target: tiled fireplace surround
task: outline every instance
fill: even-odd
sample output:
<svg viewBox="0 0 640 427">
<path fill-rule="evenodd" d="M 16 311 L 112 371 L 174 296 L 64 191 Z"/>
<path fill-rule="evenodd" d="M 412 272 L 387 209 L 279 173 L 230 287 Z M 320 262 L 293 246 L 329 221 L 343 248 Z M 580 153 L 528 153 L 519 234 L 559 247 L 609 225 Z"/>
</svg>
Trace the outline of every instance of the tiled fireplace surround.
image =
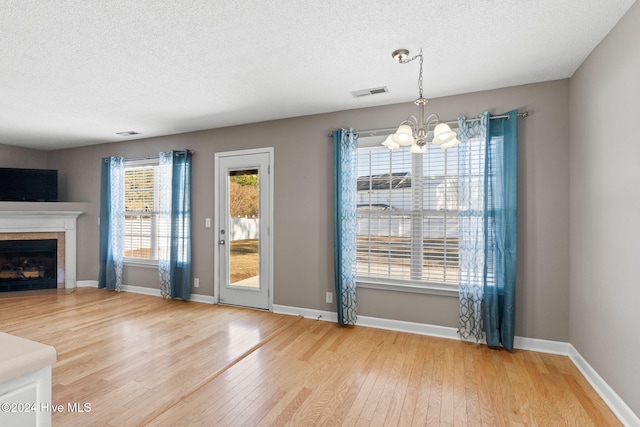
<svg viewBox="0 0 640 427">
<path fill-rule="evenodd" d="M 83 212 L 79 211 L 0 211 L 0 240 L 54 239 L 58 239 L 58 248 L 57 285 L 58 289 L 70 289 L 76 287 L 76 225 L 77 217 Z"/>
</svg>

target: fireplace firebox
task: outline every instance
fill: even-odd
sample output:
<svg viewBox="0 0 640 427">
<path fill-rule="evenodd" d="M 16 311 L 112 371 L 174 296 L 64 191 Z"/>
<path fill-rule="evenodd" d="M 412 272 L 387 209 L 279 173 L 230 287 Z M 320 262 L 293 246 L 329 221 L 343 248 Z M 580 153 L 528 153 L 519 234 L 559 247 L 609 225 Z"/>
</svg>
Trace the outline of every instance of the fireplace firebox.
<svg viewBox="0 0 640 427">
<path fill-rule="evenodd" d="M 9 292 L 26 290 L 57 289 L 57 239 L 38 239 L 36 240 L 0 240 L 0 292 Z"/>
</svg>

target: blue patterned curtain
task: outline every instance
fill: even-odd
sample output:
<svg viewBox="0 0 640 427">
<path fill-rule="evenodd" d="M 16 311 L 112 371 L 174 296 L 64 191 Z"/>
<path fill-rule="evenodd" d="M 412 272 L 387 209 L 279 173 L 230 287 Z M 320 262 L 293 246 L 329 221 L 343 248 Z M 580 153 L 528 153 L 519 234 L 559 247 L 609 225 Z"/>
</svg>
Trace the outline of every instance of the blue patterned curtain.
<svg viewBox="0 0 640 427">
<path fill-rule="evenodd" d="M 334 200 L 335 204 L 334 221 L 334 243 L 335 285 L 338 321 L 340 325 L 349 324 L 354 325 L 356 321 L 356 229 L 357 155 L 357 145 L 358 135 L 354 129 L 346 130 L 333 131 L 334 147 Z"/>
<path fill-rule="evenodd" d="M 486 339 L 488 345 L 494 347 L 501 346 L 512 351 L 514 337 L 517 222 L 517 111 L 511 111 L 503 118 L 491 119 L 489 113 L 483 113 L 478 120 L 469 121 L 464 117 L 459 118 L 460 139 L 459 156 L 459 230 L 460 300 L 459 333 L 463 339 Z"/>
<path fill-rule="evenodd" d="M 180 151 L 162 152 L 159 156 L 159 213 L 158 217 L 159 263 L 160 290 L 163 298 L 180 298 L 184 300 L 190 299 L 191 289 L 191 154 L 189 150 Z"/>
<path fill-rule="evenodd" d="M 124 217 L 124 159 L 119 157 L 102 158 L 101 167 L 100 216 L 99 261 L 99 268 L 98 287 L 112 290 L 121 291 L 122 281 Z"/>
<path fill-rule="evenodd" d="M 459 118 L 459 165 L 458 211 L 459 219 L 459 296 L 460 302 L 459 325 L 458 332 L 464 340 L 474 338 L 478 341 L 484 338 L 482 305 L 483 301 L 485 277 L 485 237 L 485 198 L 484 189 L 485 167 L 485 159 L 487 140 L 487 126 L 489 119 L 489 113 L 483 113 L 478 120 L 468 122 L 464 116 Z"/>
</svg>

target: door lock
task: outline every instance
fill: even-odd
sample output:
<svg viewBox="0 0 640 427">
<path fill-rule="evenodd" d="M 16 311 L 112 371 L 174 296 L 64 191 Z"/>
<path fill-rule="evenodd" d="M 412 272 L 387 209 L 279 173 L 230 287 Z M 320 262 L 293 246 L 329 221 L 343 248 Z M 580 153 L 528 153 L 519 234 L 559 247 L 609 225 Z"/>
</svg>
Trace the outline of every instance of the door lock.
<svg viewBox="0 0 640 427">
<path fill-rule="evenodd" d="M 219 239 L 219 245 L 223 245 L 225 244 L 225 240 L 221 239 L 220 241 Z"/>
</svg>

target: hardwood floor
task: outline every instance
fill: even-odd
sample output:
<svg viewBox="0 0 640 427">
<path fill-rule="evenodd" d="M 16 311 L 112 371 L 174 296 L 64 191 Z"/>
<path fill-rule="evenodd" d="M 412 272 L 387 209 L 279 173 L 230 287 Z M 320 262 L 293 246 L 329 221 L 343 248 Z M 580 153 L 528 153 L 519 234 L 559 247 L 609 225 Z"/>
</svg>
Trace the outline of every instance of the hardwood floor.
<svg viewBox="0 0 640 427">
<path fill-rule="evenodd" d="M 59 358 L 53 369 L 53 404 L 89 403 L 91 411 L 82 413 L 61 412 L 53 415 L 54 426 L 85 426 L 262 425 L 361 425 L 550 426 L 615 426 L 621 424 L 567 357 L 524 351 L 495 351 L 483 346 L 456 341 L 362 327 L 341 328 L 332 323 L 244 309 L 162 299 L 155 297 L 82 288 L 70 293 L 0 298 L 0 330 L 55 346 Z"/>
</svg>

